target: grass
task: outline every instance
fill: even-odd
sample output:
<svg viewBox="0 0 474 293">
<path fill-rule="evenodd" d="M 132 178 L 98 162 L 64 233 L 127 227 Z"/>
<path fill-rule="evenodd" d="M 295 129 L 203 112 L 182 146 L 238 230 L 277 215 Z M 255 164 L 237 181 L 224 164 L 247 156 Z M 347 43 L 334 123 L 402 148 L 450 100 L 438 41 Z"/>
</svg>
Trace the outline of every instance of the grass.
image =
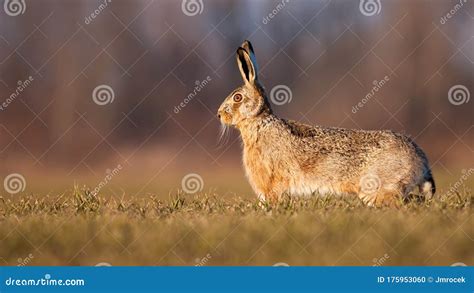
<svg viewBox="0 0 474 293">
<path fill-rule="evenodd" d="M 439 197 L 425 203 L 410 203 L 399 208 L 367 208 L 356 199 L 340 198 L 285 199 L 277 206 L 261 207 L 256 200 L 239 198 L 225 199 L 216 194 L 194 196 L 181 194 L 163 200 L 153 196 L 145 197 L 112 197 L 96 196 L 86 190 L 76 189 L 60 196 L 26 197 L 10 196 L 0 198 L 0 265 L 95 265 L 99 263 L 108 263 L 112 265 L 272 265 L 279 262 L 294 265 L 448 265 L 458 262 L 474 265 L 474 220 L 472 216 L 472 195 L 466 192 L 448 197 Z"/>
</svg>

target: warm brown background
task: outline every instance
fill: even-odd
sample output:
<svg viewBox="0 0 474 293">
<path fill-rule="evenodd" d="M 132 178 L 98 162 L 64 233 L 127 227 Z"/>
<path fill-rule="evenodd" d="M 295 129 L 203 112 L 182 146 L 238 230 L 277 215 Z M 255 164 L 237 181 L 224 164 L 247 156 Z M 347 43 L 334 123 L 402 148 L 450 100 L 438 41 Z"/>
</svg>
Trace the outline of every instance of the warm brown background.
<svg viewBox="0 0 474 293">
<path fill-rule="evenodd" d="M 18 81 L 33 77 L 31 85 L 0 114 L 0 174 L 20 173 L 27 179 L 26 193 L 56 193 L 77 183 L 93 187 L 104 178 L 106 170 L 121 164 L 124 168 L 105 190 L 120 193 L 122 189 L 138 193 L 175 191 L 181 187 L 181 180 L 187 173 L 199 173 L 204 181 L 205 189 L 247 195 L 249 190 L 240 166 L 239 141 L 235 131 L 226 144 L 218 144 L 217 135 L 219 124 L 214 114 L 222 99 L 241 82 L 234 60 L 234 51 L 245 38 L 251 40 L 255 48 L 261 71 L 260 77 L 269 92 L 274 85 L 285 84 L 292 90 L 292 103 L 274 107 L 276 114 L 313 124 L 370 129 L 390 128 L 413 136 L 429 155 L 442 188 L 458 180 L 462 170 L 473 167 L 473 101 L 456 106 L 448 101 L 448 90 L 455 85 L 464 85 L 474 95 L 474 2 L 468 1 L 444 25 L 440 21 L 459 1 L 382 1 L 379 15 L 365 16 L 359 11 L 359 1 L 290 1 L 268 24 L 262 21 L 281 1 L 203 1 L 202 14 L 186 17 L 181 8 L 181 1 L 112 1 L 91 24 L 86 24 L 85 19 L 102 1 L 27 1 L 25 14 L 13 18 L 0 12 L 0 97 L 3 102 L 14 92 Z M 114 102 L 104 106 L 95 105 L 91 96 L 95 87 L 102 84 L 110 85 L 116 94 Z M 355 115 L 351 109 L 371 90 L 373 80 L 380 80 L 389 75 L 390 81 Z M 193 90 L 196 80 L 203 81 L 208 75 L 213 80 L 177 115 L 173 109 Z"/>
</svg>

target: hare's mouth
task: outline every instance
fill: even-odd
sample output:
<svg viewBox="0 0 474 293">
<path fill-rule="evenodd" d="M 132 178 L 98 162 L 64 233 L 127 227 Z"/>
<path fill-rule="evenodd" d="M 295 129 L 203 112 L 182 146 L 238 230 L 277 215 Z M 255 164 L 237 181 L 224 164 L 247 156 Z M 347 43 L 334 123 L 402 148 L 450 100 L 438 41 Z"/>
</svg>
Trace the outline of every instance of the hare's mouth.
<svg viewBox="0 0 474 293">
<path fill-rule="evenodd" d="M 218 113 L 218 119 L 220 120 L 221 124 L 223 124 L 227 126 L 232 124 L 232 117 L 226 113 L 225 112 L 223 113 Z"/>
</svg>

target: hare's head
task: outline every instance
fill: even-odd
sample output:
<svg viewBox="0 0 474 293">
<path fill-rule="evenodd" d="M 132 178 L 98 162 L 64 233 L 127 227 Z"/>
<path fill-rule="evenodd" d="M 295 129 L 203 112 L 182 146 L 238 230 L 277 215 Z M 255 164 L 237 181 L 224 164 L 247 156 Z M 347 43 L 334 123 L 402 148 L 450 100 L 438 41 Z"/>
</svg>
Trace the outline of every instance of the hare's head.
<svg viewBox="0 0 474 293">
<path fill-rule="evenodd" d="M 254 52 L 251 44 L 249 41 L 245 41 L 237 50 L 236 54 L 238 67 L 244 81 L 244 84 L 233 91 L 231 93 L 220 106 L 217 114 L 223 124 L 228 125 L 238 126 L 240 123 L 249 119 L 253 119 L 264 113 L 270 113 L 271 110 L 263 88 L 258 81 L 258 77 L 257 73 L 258 69 Z"/>
</svg>

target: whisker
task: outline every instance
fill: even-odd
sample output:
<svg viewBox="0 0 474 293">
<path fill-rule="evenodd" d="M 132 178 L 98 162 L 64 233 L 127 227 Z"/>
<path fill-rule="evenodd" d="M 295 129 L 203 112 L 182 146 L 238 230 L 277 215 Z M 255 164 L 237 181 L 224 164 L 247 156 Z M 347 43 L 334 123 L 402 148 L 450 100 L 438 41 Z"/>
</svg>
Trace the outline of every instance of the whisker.
<svg viewBox="0 0 474 293">
<path fill-rule="evenodd" d="M 231 131 L 230 127 L 226 126 L 225 137 L 225 141 L 224 143 L 226 146 L 229 142 L 230 138 L 230 131 L 231 133 L 230 129 Z"/>
<path fill-rule="evenodd" d="M 229 135 L 228 126 L 224 124 L 221 124 L 221 125 L 217 142 L 218 148 L 221 148 L 227 144 Z"/>
</svg>

